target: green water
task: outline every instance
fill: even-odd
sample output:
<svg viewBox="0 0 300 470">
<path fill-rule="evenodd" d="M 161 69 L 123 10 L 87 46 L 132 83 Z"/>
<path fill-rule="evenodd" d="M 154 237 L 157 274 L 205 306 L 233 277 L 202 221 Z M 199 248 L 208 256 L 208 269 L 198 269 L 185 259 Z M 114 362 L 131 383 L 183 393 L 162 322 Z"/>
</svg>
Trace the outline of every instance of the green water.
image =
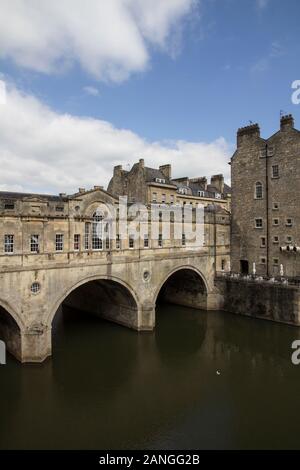
<svg viewBox="0 0 300 470">
<path fill-rule="evenodd" d="M 9 356 L 7 366 L 0 366 L 0 449 L 115 449 L 264 448 L 300 448 L 299 426 L 300 408 L 300 366 L 291 365 L 291 341 L 300 338 L 300 329 L 219 312 L 209 313 L 169 305 L 159 307 L 157 314 L 157 326 L 155 332 L 139 333 L 76 311 L 65 310 L 63 315 L 57 315 L 53 338 L 53 358 L 40 365 L 21 365 Z"/>
</svg>

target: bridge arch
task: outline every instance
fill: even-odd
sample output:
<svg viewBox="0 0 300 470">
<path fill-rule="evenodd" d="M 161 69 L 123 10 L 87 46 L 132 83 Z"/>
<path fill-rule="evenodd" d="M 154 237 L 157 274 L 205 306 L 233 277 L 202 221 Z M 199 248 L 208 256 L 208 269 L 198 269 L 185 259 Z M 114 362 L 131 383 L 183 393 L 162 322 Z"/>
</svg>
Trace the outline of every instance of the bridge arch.
<svg viewBox="0 0 300 470">
<path fill-rule="evenodd" d="M 179 305 L 200 309 L 207 309 L 207 298 L 209 290 L 206 278 L 200 270 L 193 266 L 189 265 L 184 265 L 175 268 L 170 272 L 168 274 L 159 285 L 155 293 L 154 302 L 156 304 L 161 300 Z"/>
<path fill-rule="evenodd" d="M 7 350 L 18 359 L 20 360 L 22 356 L 22 333 L 25 329 L 25 325 L 20 317 L 17 313 L 7 302 L 0 300 L 0 339 L 4 341 Z"/>
<path fill-rule="evenodd" d="M 13 319 L 21 331 L 22 330 L 25 328 L 25 325 L 21 317 L 17 312 L 9 303 L 5 301 L 0 299 L 0 311 L 1 309 L 4 311 Z"/>
<path fill-rule="evenodd" d="M 63 291 L 54 304 L 50 311 L 46 320 L 46 324 L 50 329 L 54 318 L 61 305 L 65 304 L 72 307 L 95 314 L 105 319 L 133 328 L 137 327 L 138 323 L 139 300 L 138 296 L 131 286 L 118 277 L 101 275 L 94 275 L 85 277 Z"/>
</svg>

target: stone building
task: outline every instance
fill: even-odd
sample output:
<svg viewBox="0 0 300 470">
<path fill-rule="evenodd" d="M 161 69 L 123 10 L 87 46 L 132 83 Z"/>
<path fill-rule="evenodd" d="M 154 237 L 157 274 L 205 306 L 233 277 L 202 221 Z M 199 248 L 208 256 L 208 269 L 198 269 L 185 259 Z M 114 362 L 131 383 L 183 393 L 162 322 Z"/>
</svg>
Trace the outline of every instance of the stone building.
<svg viewBox="0 0 300 470">
<path fill-rule="evenodd" d="M 130 202 L 141 202 L 144 204 L 156 203 L 163 204 L 189 204 L 194 206 L 198 203 L 206 205 L 213 203 L 217 204 L 225 209 L 230 210 L 230 197 L 231 189 L 225 182 L 222 174 L 212 176 L 209 184 L 206 177 L 192 178 L 185 177 L 172 179 L 170 164 L 160 166 L 159 169 L 155 169 L 146 167 L 143 159 L 140 159 L 138 163 L 135 163 L 129 171 L 123 169 L 121 165 L 114 167 L 113 176 L 108 186 L 108 191 L 116 196 L 127 195 Z"/>
<path fill-rule="evenodd" d="M 271 277 L 280 275 L 280 265 L 282 265 L 284 275 L 293 277 L 300 276 L 300 200 L 299 196 L 300 184 L 300 132 L 294 128 L 294 121 L 291 115 L 281 116 L 280 125 L 280 130 L 267 139 L 261 138 L 259 125 L 255 124 L 239 129 L 237 133 L 237 148 L 231 160 L 232 208 L 231 251 L 232 272 L 253 273 L 253 262 L 257 274 Z"/>
<path fill-rule="evenodd" d="M 52 323 L 56 313 L 65 305 L 88 311 L 104 318 L 137 330 L 152 330 L 155 325 L 155 307 L 158 296 L 162 294 L 167 301 L 183 305 L 211 310 L 222 308 L 223 296 L 214 285 L 215 271 L 229 270 L 229 251 L 230 227 L 229 212 L 212 204 L 206 208 L 204 215 L 205 244 L 190 247 L 183 232 L 180 236 L 175 235 L 174 224 L 171 219 L 170 236 L 153 238 L 151 220 L 148 226 L 148 236 L 131 237 L 129 223 L 125 238 L 119 236 L 120 223 L 124 222 L 118 199 L 98 186 L 90 190 L 81 189 L 73 195 L 52 195 L 0 192 L 0 339 L 5 341 L 8 350 L 23 362 L 40 362 L 51 354 Z M 108 206 L 116 211 L 116 231 L 111 230 L 110 218 L 103 219 L 98 210 Z M 138 222 L 139 235 L 144 227 L 145 219 Z M 105 223 L 104 231 L 97 231 Z M 193 227 L 198 223 L 193 217 Z M 161 229 L 161 222 L 159 218 L 159 233 Z"/>
</svg>

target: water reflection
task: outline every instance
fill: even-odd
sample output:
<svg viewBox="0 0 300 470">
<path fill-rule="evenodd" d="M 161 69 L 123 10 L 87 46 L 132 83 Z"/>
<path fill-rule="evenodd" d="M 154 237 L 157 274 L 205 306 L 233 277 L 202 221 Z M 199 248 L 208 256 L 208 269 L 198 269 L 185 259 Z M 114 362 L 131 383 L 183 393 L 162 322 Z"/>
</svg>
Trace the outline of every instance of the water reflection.
<svg viewBox="0 0 300 470">
<path fill-rule="evenodd" d="M 291 342 L 299 337 L 299 329 L 218 312 L 203 312 L 175 306 L 162 305 L 157 311 L 157 329 L 151 333 L 139 333 L 66 308 L 63 315 L 58 315 L 54 327 L 53 358 L 40 365 L 20 365 L 10 357 L 6 366 L 0 368 L 0 397 L 2 406 L 0 425 L 0 448 L 217 448 L 299 448 L 296 416 L 300 411 L 298 400 L 300 389 L 300 369 L 290 363 Z"/>
</svg>

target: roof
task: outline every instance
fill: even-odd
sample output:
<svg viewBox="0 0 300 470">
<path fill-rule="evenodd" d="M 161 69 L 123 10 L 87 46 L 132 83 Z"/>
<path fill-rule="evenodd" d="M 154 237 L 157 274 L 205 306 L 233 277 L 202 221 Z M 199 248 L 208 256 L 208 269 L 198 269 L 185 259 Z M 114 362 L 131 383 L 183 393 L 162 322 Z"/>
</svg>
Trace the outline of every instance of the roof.
<svg viewBox="0 0 300 470">
<path fill-rule="evenodd" d="M 16 199 L 31 198 L 35 198 L 44 199 L 48 201 L 60 201 L 60 202 L 68 199 L 68 196 L 50 195 L 46 194 L 28 193 L 12 192 L 0 191 L 0 199 L 13 199 L 18 200 Z"/>
<path fill-rule="evenodd" d="M 156 178 L 162 179 L 166 180 L 164 181 L 169 184 L 170 183 L 170 179 L 165 176 L 159 169 L 155 169 L 147 167 L 145 167 L 145 174 L 146 182 L 150 182 L 155 181 Z"/>
</svg>

